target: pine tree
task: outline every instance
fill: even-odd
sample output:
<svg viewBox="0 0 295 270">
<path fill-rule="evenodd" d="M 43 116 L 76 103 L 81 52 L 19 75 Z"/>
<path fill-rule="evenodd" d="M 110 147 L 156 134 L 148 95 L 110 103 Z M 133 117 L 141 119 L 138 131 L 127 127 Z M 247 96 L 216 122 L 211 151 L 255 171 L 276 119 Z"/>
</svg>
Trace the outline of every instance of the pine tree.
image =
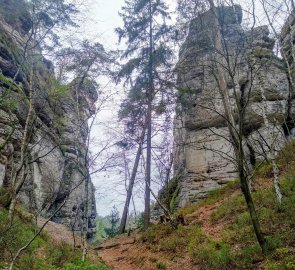
<svg viewBox="0 0 295 270">
<path fill-rule="evenodd" d="M 118 230 L 117 225 L 120 219 L 119 216 L 119 212 L 116 207 L 115 205 L 114 205 L 109 216 L 107 218 L 111 225 L 111 227 L 109 228 L 105 228 L 105 230 L 108 236 L 110 237 L 114 237 L 118 232 Z"/>
<path fill-rule="evenodd" d="M 124 23 L 124 27 L 115 29 L 119 36 L 119 40 L 126 39 L 127 47 L 126 51 L 122 54 L 122 59 L 128 60 L 122 67 L 118 75 L 119 80 L 124 79 L 125 84 L 129 90 L 128 96 L 123 107 L 122 111 L 128 111 L 129 115 L 134 113 L 138 116 L 137 120 L 132 122 L 131 126 L 136 126 L 141 121 L 141 127 L 146 128 L 146 169 L 145 206 L 144 228 L 148 228 L 150 217 L 150 188 L 151 184 L 152 142 L 152 129 L 153 109 L 166 102 L 165 93 L 169 85 L 166 83 L 165 72 L 167 68 L 171 67 L 170 62 L 173 54 L 169 46 L 168 38 L 170 29 L 165 20 L 169 20 L 168 8 L 162 0 L 134 0 L 130 1 L 126 1 L 124 6 L 120 15 L 123 19 Z M 127 208 L 130 202 L 126 202 Z"/>
</svg>

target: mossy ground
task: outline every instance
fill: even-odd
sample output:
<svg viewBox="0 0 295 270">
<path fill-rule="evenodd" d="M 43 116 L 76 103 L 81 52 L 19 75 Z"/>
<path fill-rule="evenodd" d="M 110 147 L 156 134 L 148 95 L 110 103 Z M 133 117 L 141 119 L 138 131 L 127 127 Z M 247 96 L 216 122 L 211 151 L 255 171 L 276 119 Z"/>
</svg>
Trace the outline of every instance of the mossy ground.
<svg viewBox="0 0 295 270">
<path fill-rule="evenodd" d="M 179 226 L 177 230 L 173 230 L 170 224 L 164 224 L 152 225 L 147 231 L 143 233 L 141 239 L 151 251 L 165 253 L 169 256 L 177 256 L 181 254 L 189 254 L 196 269 L 212 270 L 223 269 L 259 269 L 274 270 L 295 269 L 295 141 L 281 151 L 278 160 L 282 174 L 281 181 L 281 186 L 283 194 L 283 201 L 282 206 L 278 207 L 273 186 L 271 180 L 271 166 L 265 164 L 260 167 L 255 177 L 253 195 L 259 218 L 268 246 L 268 254 L 262 254 L 260 247 L 257 243 L 250 219 L 243 196 L 239 190 L 239 185 L 238 181 L 230 183 L 226 187 L 211 192 L 207 199 L 179 210 L 178 214 L 185 216 L 189 226 Z M 198 211 L 203 207 L 212 205 L 212 209 L 209 213 L 210 227 L 219 227 L 218 236 L 210 235 L 202 220 L 198 218 Z"/>
<path fill-rule="evenodd" d="M 109 268 L 98 258 L 92 258 L 84 262 L 81 261 L 82 253 L 81 249 L 75 249 L 71 246 L 63 242 L 58 243 L 54 243 L 47 234 L 41 233 L 40 237 L 36 238 L 26 251 L 23 252 L 16 262 L 14 269 L 25 270 L 25 269 L 36 270 L 108 270 Z M 12 226 L 9 226 L 7 212 L 4 208 L 0 208 L 0 251 L 0 269 L 7 267 L 15 253 L 33 237 L 38 230 L 37 226 L 32 222 L 32 215 L 28 214 L 26 211 L 19 209 L 18 210 Z"/>
</svg>

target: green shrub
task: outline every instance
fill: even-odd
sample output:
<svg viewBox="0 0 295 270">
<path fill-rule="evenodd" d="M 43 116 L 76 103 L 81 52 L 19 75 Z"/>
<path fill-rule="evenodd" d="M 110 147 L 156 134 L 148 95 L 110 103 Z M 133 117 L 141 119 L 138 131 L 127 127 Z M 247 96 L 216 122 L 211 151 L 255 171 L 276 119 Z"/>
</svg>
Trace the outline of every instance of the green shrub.
<svg viewBox="0 0 295 270">
<path fill-rule="evenodd" d="M 282 268 L 282 267 L 279 263 L 271 261 L 267 261 L 265 265 L 265 270 L 281 270 Z"/>
<path fill-rule="evenodd" d="M 234 269 L 257 269 L 255 263 L 260 261 L 264 258 L 263 257 L 260 247 L 257 243 L 254 244 L 242 247 L 241 249 L 232 253 L 232 261 L 234 265 Z"/>
<path fill-rule="evenodd" d="M 268 163 L 262 163 L 259 167 L 256 172 L 256 176 L 258 177 L 265 178 L 269 178 L 273 176 L 273 172 L 272 165 L 269 161 Z"/>
<path fill-rule="evenodd" d="M 293 168 L 291 167 L 295 165 L 295 142 L 293 139 L 293 141 L 284 147 L 280 152 L 278 158 L 279 164 L 281 168 L 286 168 L 288 169 Z"/>
<path fill-rule="evenodd" d="M 171 234 L 174 230 L 169 222 L 165 224 L 162 224 L 152 225 L 144 232 L 143 232 L 141 236 L 141 240 L 144 242 L 153 243 L 158 242 L 162 239 L 165 238 Z"/>
<path fill-rule="evenodd" d="M 187 227 L 180 225 L 179 224 L 178 228 L 169 235 L 160 239 L 158 244 L 159 246 L 159 250 L 164 251 L 168 251 L 177 253 L 180 252 L 180 253 L 185 251 L 189 246 L 192 241 L 196 241 L 202 237 L 204 237 L 202 230 L 201 230 L 199 225 L 191 226 L 192 227 Z"/>
<path fill-rule="evenodd" d="M 66 263 L 70 261 L 71 262 L 75 260 L 79 260 L 80 256 L 81 256 L 81 252 L 77 250 L 78 251 L 75 250 L 70 246 L 64 243 L 60 243 L 56 245 L 48 245 L 46 249 L 46 254 L 49 259 L 51 264 L 57 267 L 61 267 Z"/>
<path fill-rule="evenodd" d="M 246 205 L 244 197 L 242 195 L 238 195 L 238 196 L 228 198 L 228 199 L 224 201 L 222 205 L 221 205 L 213 212 L 211 216 L 211 221 L 216 222 L 224 218 L 229 218 L 233 219 L 235 218 L 237 214 L 241 213 L 246 210 Z"/>
<path fill-rule="evenodd" d="M 197 246 L 192 252 L 193 258 L 196 264 L 203 266 L 206 269 L 214 270 L 225 269 L 230 269 L 232 259 L 231 258 L 231 251 L 229 245 L 226 244 L 222 242 L 213 241 L 208 239 L 206 242 L 201 245 Z"/>
<path fill-rule="evenodd" d="M 159 262 L 161 263 L 157 263 L 157 269 L 160 269 L 165 270 L 166 268 L 166 264 L 164 263 Z"/>
</svg>

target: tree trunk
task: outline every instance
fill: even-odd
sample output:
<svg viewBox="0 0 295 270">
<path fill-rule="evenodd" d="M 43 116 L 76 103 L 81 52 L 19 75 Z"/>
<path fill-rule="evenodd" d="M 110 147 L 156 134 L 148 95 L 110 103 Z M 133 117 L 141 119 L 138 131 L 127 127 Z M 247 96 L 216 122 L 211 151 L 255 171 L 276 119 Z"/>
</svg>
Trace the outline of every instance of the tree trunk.
<svg viewBox="0 0 295 270">
<path fill-rule="evenodd" d="M 271 127 L 269 120 L 267 116 L 267 102 L 265 94 L 263 82 L 259 79 L 260 88 L 260 92 L 262 100 L 262 113 L 265 125 L 269 134 L 271 135 L 271 143 L 269 147 L 269 152 L 267 156 L 270 160 L 272 165 L 273 175 L 273 183 L 275 188 L 275 192 L 277 200 L 279 207 L 281 207 L 282 199 L 282 194 L 280 186 L 280 171 L 276 161 L 276 156 L 275 143 L 277 139 L 277 137 L 273 129 L 276 127 Z"/>
<path fill-rule="evenodd" d="M 152 127 L 151 122 L 151 102 L 149 101 L 147 117 L 148 117 L 147 132 L 147 149 L 146 168 L 146 176 L 145 195 L 145 203 L 144 222 L 144 227 L 145 231 L 148 228 L 150 220 L 150 191 L 149 187 L 151 183 L 151 131 Z"/>
<path fill-rule="evenodd" d="M 236 123 L 232 110 L 230 101 L 230 97 L 228 92 L 225 73 L 222 67 L 217 63 L 222 63 L 222 66 L 226 67 L 228 63 L 223 63 L 224 61 L 223 57 L 221 55 L 221 59 L 215 59 L 217 66 L 216 70 L 217 74 L 217 81 L 219 90 L 223 104 L 228 127 L 234 150 L 235 157 L 238 168 L 239 175 L 241 186 L 242 191 L 244 195 L 248 210 L 250 214 L 251 220 L 255 233 L 256 237 L 263 252 L 266 252 L 266 243 L 263 235 L 261 231 L 260 225 L 255 208 L 248 183 L 248 178 L 245 174 L 245 167 L 246 162 L 243 147 L 242 139 L 243 135 L 244 113 L 244 108 L 242 104 L 242 108 L 236 99 L 237 107 L 240 106 L 239 111 L 239 126 L 237 130 Z M 220 53 L 224 51 L 222 40 L 222 31 L 221 31 L 217 13 L 214 2 L 213 0 L 208 0 L 211 10 L 214 14 L 214 18 L 215 30 L 216 33 L 214 43 L 216 51 Z"/>
<path fill-rule="evenodd" d="M 32 127 L 34 119 L 34 110 L 33 79 L 33 74 L 34 70 L 32 65 L 31 67 L 30 75 L 29 90 L 29 106 L 25 124 L 24 133 L 21 144 L 21 153 L 19 166 L 15 170 L 12 175 L 12 193 L 10 197 L 6 203 L 6 205 L 9 209 L 9 217 L 10 222 L 13 218 L 13 214 L 17 200 L 17 196 L 21 189 L 26 179 L 27 174 L 28 154 L 28 146 L 29 142 L 32 132 Z M 22 174 L 20 178 L 18 177 Z"/>
<path fill-rule="evenodd" d="M 132 172 L 130 179 L 128 188 L 127 193 L 125 204 L 123 212 L 119 229 L 120 234 L 124 233 L 126 225 L 128 213 L 129 211 L 129 206 L 132 195 L 133 188 L 137 172 L 141 155 L 142 151 L 142 145 L 144 140 L 146 127 L 144 125 L 142 132 L 135 160 Z"/>
<path fill-rule="evenodd" d="M 153 89 L 153 28 L 152 5 L 152 0 L 149 0 L 149 18 L 150 30 L 149 35 L 150 39 L 149 44 L 149 84 L 148 95 L 147 100 L 148 98 L 147 121 L 147 150 L 146 171 L 146 175 L 145 198 L 145 202 L 144 223 L 144 227 L 145 231 L 148 227 L 150 222 L 150 191 L 149 187 L 151 184 L 151 162 L 152 156 L 151 152 L 152 142 L 152 111 Z"/>
<path fill-rule="evenodd" d="M 87 173 L 88 175 L 86 176 L 85 181 L 85 196 L 84 200 L 83 219 L 83 247 L 82 260 L 83 262 L 86 261 L 86 258 L 88 251 L 87 235 L 88 231 L 88 213 L 89 191 L 89 187 L 90 177 L 88 171 Z"/>
<path fill-rule="evenodd" d="M 256 211 L 255 206 L 253 201 L 248 183 L 247 178 L 243 172 L 243 168 L 239 167 L 239 175 L 241 186 L 242 191 L 244 195 L 247 206 L 256 237 L 259 244 L 261 248 L 263 253 L 265 254 L 267 250 L 266 243 L 265 239 L 262 233 L 258 217 Z M 241 166 L 243 166 L 242 163 Z"/>
</svg>

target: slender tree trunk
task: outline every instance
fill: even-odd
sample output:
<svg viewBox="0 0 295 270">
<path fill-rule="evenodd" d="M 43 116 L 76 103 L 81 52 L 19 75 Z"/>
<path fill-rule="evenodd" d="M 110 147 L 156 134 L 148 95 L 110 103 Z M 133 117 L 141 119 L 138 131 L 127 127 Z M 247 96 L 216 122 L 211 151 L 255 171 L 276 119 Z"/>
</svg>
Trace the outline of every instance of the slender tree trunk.
<svg viewBox="0 0 295 270">
<path fill-rule="evenodd" d="M 264 237 L 262 233 L 258 217 L 256 211 L 255 206 L 253 201 L 248 183 L 247 178 L 243 172 L 244 171 L 243 166 L 242 164 L 239 165 L 243 167 L 239 167 L 239 175 L 241 186 L 242 191 L 244 195 L 247 206 L 256 237 L 259 244 L 261 248 L 263 253 L 266 253 L 267 249 L 266 246 L 266 242 Z"/>
<path fill-rule="evenodd" d="M 218 61 L 224 62 L 222 55 L 220 60 L 215 59 L 216 63 L 217 81 L 221 97 L 223 104 L 228 127 L 234 150 L 235 158 L 237 163 L 242 192 L 243 192 L 247 206 L 251 219 L 252 224 L 255 232 L 256 237 L 263 252 L 266 252 L 266 242 L 263 235 L 261 231 L 260 224 L 257 215 L 248 183 L 248 178 L 245 172 L 245 166 L 246 162 L 243 147 L 243 137 L 244 107 L 239 105 L 236 107 L 242 107 L 239 110 L 239 126 L 237 130 L 236 123 L 232 110 L 230 101 L 230 97 L 228 92 L 226 80 L 226 76 L 222 67 L 221 68 Z M 222 33 L 218 19 L 218 15 L 216 10 L 215 5 L 213 0 L 208 0 L 211 10 L 214 14 L 214 18 L 215 30 L 216 33 L 214 42 L 216 51 L 220 52 L 224 52 L 224 47 L 222 41 Z M 225 62 L 223 66 L 228 66 Z M 237 104 L 240 101 L 236 100 Z"/>
<path fill-rule="evenodd" d="M 152 6 L 152 0 L 149 0 L 149 11 L 150 29 L 149 36 L 150 34 L 149 49 L 149 84 L 148 95 L 147 100 L 148 98 L 147 119 L 147 149 L 146 172 L 146 177 L 145 198 L 145 202 L 144 223 L 144 227 L 145 231 L 148 227 L 150 222 L 150 191 L 149 187 L 151 184 L 151 165 L 152 155 L 151 151 L 152 143 L 152 111 L 153 89 L 153 29 Z"/>
<path fill-rule="evenodd" d="M 177 227 L 177 225 L 171 213 L 167 207 L 163 204 L 161 202 L 158 198 L 158 197 L 153 191 L 150 186 L 148 186 L 151 193 L 154 198 L 160 207 L 169 218 L 170 220 L 170 224 L 171 222 L 172 227 L 176 229 Z"/>
<path fill-rule="evenodd" d="M 276 161 L 276 156 L 275 143 L 277 139 L 276 137 L 277 137 L 273 129 L 276 127 L 271 127 L 267 115 L 267 108 L 266 99 L 263 82 L 261 80 L 259 81 L 260 87 L 260 91 L 263 105 L 262 108 L 262 113 L 264 121 L 264 123 L 271 138 L 271 143 L 269 147 L 269 151 L 267 155 L 270 161 L 271 161 L 273 173 L 273 183 L 275 188 L 275 192 L 277 200 L 279 207 L 281 206 L 282 200 L 282 194 L 280 186 L 280 173 L 279 168 Z"/>
<path fill-rule="evenodd" d="M 89 196 L 89 189 L 90 177 L 88 171 L 87 173 L 88 175 L 86 176 L 85 181 L 85 195 L 84 200 L 83 219 L 83 247 L 82 260 L 83 262 L 87 259 L 86 258 L 88 251 L 87 235 L 88 231 L 88 222 Z"/>
<path fill-rule="evenodd" d="M 6 204 L 9 209 L 9 213 L 8 217 L 11 222 L 13 218 L 13 215 L 17 200 L 17 196 L 21 189 L 26 179 L 27 174 L 28 154 L 28 148 L 29 140 L 31 136 L 34 115 L 34 111 L 33 80 L 33 67 L 32 65 L 30 74 L 29 91 L 29 106 L 25 124 L 24 132 L 21 145 L 21 153 L 20 162 L 18 166 L 12 175 L 12 193 Z"/>
<path fill-rule="evenodd" d="M 151 104 L 149 104 L 148 107 L 148 111 L 147 115 L 148 119 L 147 130 L 147 149 L 146 168 L 146 178 L 145 197 L 145 203 L 144 222 L 144 227 L 145 231 L 148 228 L 150 220 L 150 191 L 149 187 L 151 183 L 151 131 L 152 127 L 151 122 Z"/>
<path fill-rule="evenodd" d="M 144 125 L 142 132 L 139 144 L 137 151 L 136 158 L 133 167 L 132 173 L 130 179 L 128 188 L 127 193 L 125 204 L 123 212 L 119 229 L 120 234 L 124 233 L 126 225 L 130 202 L 132 195 L 133 188 L 137 172 L 141 155 L 142 151 L 142 147 L 145 135 L 146 128 Z"/>
</svg>

